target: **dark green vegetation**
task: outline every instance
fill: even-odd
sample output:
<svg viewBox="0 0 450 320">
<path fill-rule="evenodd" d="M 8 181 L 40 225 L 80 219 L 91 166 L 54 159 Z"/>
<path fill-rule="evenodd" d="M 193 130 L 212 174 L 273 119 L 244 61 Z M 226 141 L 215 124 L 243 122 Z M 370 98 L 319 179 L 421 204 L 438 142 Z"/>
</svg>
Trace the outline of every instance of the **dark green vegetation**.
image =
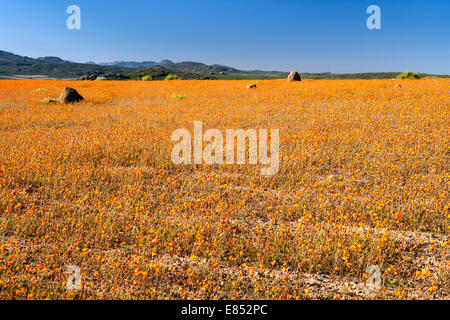
<svg viewBox="0 0 450 320">
<path fill-rule="evenodd" d="M 0 50 L 0 78 L 13 78 L 17 76 L 33 76 L 40 75 L 48 78 L 65 79 L 72 79 L 88 75 L 120 74 L 125 79 L 140 80 L 145 76 L 150 76 L 152 80 L 164 80 L 167 76 L 172 74 L 183 79 L 223 80 L 256 79 L 284 79 L 288 77 L 289 72 L 247 71 L 238 70 L 227 66 L 217 65 L 208 65 L 196 62 L 185 62 L 175 63 L 166 59 L 158 63 L 148 62 L 143 63 L 131 62 L 120 62 L 100 65 L 89 63 L 84 64 L 65 61 L 56 57 L 46 57 L 35 59 L 18 55 Z M 397 78 L 401 72 L 386 72 L 384 73 L 363 73 L 343 74 L 321 73 L 301 73 L 302 79 L 388 79 Z M 418 74 L 419 77 L 450 77 L 449 75 L 440 75 Z M 141 68 L 145 64 L 151 64 L 151 67 Z"/>
<path fill-rule="evenodd" d="M 414 72 L 407 71 L 397 76 L 397 79 L 420 79 L 421 77 L 418 73 L 414 73 Z"/>
<path fill-rule="evenodd" d="M 154 80 L 165 80 L 167 76 L 173 74 L 181 78 L 186 80 L 193 79 L 197 79 L 203 75 L 189 72 L 177 72 L 173 70 L 156 67 L 150 67 L 152 68 L 138 69 L 128 69 L 124 74 L 133 80 L 141 80 L 145 76 L 150 76 Z"/>
</svg>

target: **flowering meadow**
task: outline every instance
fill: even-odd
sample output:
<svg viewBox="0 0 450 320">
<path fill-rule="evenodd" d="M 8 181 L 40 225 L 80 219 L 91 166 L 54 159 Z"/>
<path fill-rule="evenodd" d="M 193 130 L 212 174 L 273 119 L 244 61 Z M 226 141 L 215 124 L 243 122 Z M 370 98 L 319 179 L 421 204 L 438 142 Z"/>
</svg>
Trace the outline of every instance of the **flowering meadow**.
<svg viewBox="0 0 450 320">
<path fill-rule="evenodd" d="M 257 81 L 254 89 L 247 89 L 248 81 L 100 81 L 0 80 L 0 299 L 449 299 L 449 272 L 450 88 L 450 79 L 421 79 L 417 80 L 306 80 L 294 83 L 278 80 Z M 176 165 L 171 162 L 172 132 L 180 128 L 191 130 L 195 121 L 202 121 L 204 129 L 280 129 L 280 166 L 277 175 L 265 177 L 260 174 L 261 165 Z M 65 86 L 75 88 L 86 100 L 80 103 L 64 105 L 54 101 Z M 82 278 L 81 290 L 67 290 L 68 266 L 79 266 Z M 367 266 L 378 266 L 381 272 L 381 287 L 367 287 Z"/>
</svg>

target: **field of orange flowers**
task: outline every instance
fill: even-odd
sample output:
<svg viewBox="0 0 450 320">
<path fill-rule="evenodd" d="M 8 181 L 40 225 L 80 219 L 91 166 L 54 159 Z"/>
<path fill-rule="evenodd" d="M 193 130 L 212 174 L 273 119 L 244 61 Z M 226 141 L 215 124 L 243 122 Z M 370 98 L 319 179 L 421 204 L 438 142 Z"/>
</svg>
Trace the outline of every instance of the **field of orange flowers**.
<svg viewBox="0 0 450 320">
<path fill-rule="evenodd" d="M 311 80 L 293 84 L 282 80 L 258 81 L 256 89 L 247 90 L 248 81 L 80 82 L 34 80 L 0 81 L 0 299 L 425 299 L 449 299 L 449 129 L 450 79 L 422 79 L 418 80 Z M 203 128 L 231 128 L 280 129 L 280 171 L 272 177 L 261 176 L 259 167 L 251 165 L 174 165 L 171 161 L 171 132 L 180 128 L 192 129 L 194 121 L 203 121 Z M 67 106 L 52 102 L 66 86 L 76 88 L 87 100 L 81 103 Z M 66 290 L 67 268 L 73 264 L 82 271 L 82 287 L 80 291 Z M 380 288 L 366 287 L 367 267 L 372 265 L 380 267 L 382 283 Z"/>
</svg>

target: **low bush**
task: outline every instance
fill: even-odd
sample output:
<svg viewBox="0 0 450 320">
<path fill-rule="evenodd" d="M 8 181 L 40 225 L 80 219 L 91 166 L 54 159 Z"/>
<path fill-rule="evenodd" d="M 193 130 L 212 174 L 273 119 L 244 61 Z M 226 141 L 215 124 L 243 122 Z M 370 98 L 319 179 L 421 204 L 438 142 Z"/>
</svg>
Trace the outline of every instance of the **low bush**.
<svg viewBox="0 0 450 320">
<path fill-rule="evenodd" d="M 166 76 L 165 80 L 181 80 L 181 78 L 174 74 L 170 74 Z"/>
<path fill-rule="evenodd" d="M 174 94 L 170 97 L 172 97 L 172 99 L 181 99 L 179 100 L 184 99 L 187 97 L 185 95 L 181 94 Z"/>
<path fill-rule="evenodd" d="M 420 79 L 420 77 L 418 73 L 410 72 L 412 71 L 407 71 L 397 76 L 397 79 Z"/>
</svg>

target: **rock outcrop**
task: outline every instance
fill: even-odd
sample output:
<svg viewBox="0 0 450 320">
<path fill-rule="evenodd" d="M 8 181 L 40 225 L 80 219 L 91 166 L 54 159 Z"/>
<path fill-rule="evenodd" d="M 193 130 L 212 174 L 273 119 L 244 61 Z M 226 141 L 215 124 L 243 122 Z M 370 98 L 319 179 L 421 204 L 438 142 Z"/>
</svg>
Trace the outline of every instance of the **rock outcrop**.
<svg viewBox="0 0 450 320">
<path fill-rule="evenodd" d="M 58 99 L 59 102 L 65 104 L 67 104 L 77 102 L 84 100 L 84 99 L 75 89 L 66 87 L 61 93 Z"/>
<path fill-rule="evenodd" d="M 287 80 L 288 82 L 301 81 L 301 78 L 299 73 L 295 71 L 292 71 L 289 75 Z"/>
</svg>

